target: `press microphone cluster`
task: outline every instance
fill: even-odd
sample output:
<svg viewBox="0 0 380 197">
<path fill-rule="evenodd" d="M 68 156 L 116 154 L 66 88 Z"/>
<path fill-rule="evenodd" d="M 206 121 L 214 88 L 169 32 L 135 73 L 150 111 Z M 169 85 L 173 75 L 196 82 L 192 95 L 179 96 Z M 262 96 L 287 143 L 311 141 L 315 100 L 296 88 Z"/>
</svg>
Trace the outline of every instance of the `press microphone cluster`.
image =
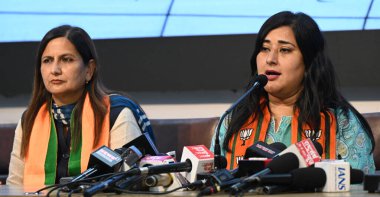
<svg viewBox="0 0 380 197">
<path fill-rule="evenodd" d="M 132 168 L 125 172 L 122 172 L 98 183 L 84 191 L 84 196 L 88 197 L 93 195 L 98 192 L 113 186 L 118 182 L 128 177 L 139 176 L 144 177 L 143 182 L 144 185 L 150 187 L 157 187 L 159 186 L 168 187 L 175 182 L 175 177 L 172 173 L 182 172 L 188 183 L 194 182 L 197 173 L 208 172 L 213 169 L 213 154 L 203 145 L 198 145 L 194 146 L 185 146 L 183 152 L 181 162 L 176 162 L 169 156 L 146 156 L 139 162 L 142 167 Z"/>
<path fill-rule="evenodd" d="M 107 147 L 108 146 L 103 146 L 91 153 L 87 169 L 79 175 L 73 178 L 71 177 L 66 177 L 62 178 L 60 182 L 65 184 L 72 183 L 67 186 L 71 187 L 76 186 L 75 182 L 76 183 L 82 180 L 99 175 L 104 174 L 116 172 L 122 170 L 127 170 L 132 167 L 145 155 L 139 150 L 143 150 L 144 153 L 148 153 L 152 155 L 158 154 L 157 149 L 147 133 L 145 133 L 130 142 L 119 148 L 114 151 Z"/>
<path fill-rule="evenodd" d="M 253 188 L 260 188 L 262 192 L 270 194 L 275 193 L 294 190 L 330 192 L 345 192 L 350 191 L 350 184 L 355 184 L 363 182 L 363 174 L 362 170 L 352 169 L 348 163 L 341 160 L 324 160 L 322 161 L 320 156 L 323 152 L 321 145 L 316 142 L 312 142 L 307 139 L 292 145 L 280 153 L 268 164 L 266 169 L 245 178 L 236 184 L 232 185 L 230 189 L 231 194 L 235 194 L 246 191 Z M 275 170 L 280 168 L 276 166 L 278 164 L 288 165 L 289 169 L 284 169 L 280 172 Z M 276 162 L 283 157 L 288 154 L 291 155 L 287 161 Z M 295 161 L 299 163 L 289 164 L 289 161 Z"/>
<path fill-rule="evenodd" d="M 203 179 L 207 179 L 208 186 L 202 189 L 199 195 L 209 195 L 227 189 L 231 186 L 241 181 L 240 177 L 250 175 L 265 169 L 268 163 L 271 162 L 272 158 L 285 149 L 287 147 L 282 143 L 278 142 L 270 144 L 264 142 L 258 141 L 246 149 L 244 159 L 238 161 L 239 168 L 232 170 L 227 170 L 224 168 L 218 168 L 211 173 L 197 173 L 197 180 Z"/>
<path fill-rule="evenodd" d="M 132 146 L 121 151 L 117 149 L 117 155 L 123 155 L 121 160 L 126 160 L 129 154 L 131 158 L 139 158 L 139 167 L 135 164 L 127 171 L 115 173 L 114 175 L 93 184 L 89 187 L 84 187 L 83 195 L 88 197 L 106 189 L 109 191 L 116 191 L 109 189 L 116 188 L 126 188 L 131 191 L 169 191 L 174 188 L 201 181 L 201 184 L 197 183 L 201 188 L 200 195 L 207 195 L 222 191 L 227 191 L 232 194 L 236 194 L 254 189 L 266 193 L 275 193 L 298 190 L 307 191 L 338 192 L 349 190 L 349 185 L 354 182 L 358 183 L 363 181 L 363 174 L 360 170 L 351 169 L 345 162 L 339 161 L 320 161 L 319 154 L 323 152 L 317 143 L 308 140 L 304 140 L 286 148 L 282 143 L 274 143 L 269 145 L 263 142 L 257 142 L 246 150 L 246 159 L 239 161 L 239 166 L 250 159 L 255 158 L 264 158 L 268 161 L 261 169 L 257 169 L 248 173 L 242 177 L 237 176 L 238 169 L 230 171 L 225 169 L 219 169 L 215 170 L 213 166 L 214 162 L 214 154 L 203 145 L 189 146 L 184 147 L 181 162 L 177 162 L 172 157 L 167 155 L 157 156 L 146 156 L 142 158 L 136 157 L 139 148 Z M 107 155 L 111 158 L 110 153 L 104 153 L 104 150 L 113 151 L 104 147 L 99 151 L 95 151 L 93 157 L 97 156 L 99 157 L 98 153 L 103 153 L 102 158 Z M 132 188 L 128 186 L 137 183 L 142 187 Z M 331 170 L 335 172 L 342 172 L 336 176 Z M 333 183 L 339 186 L 332 188 Z M 250 163 L 255 166 L 258 163 Z M 359 178 L 355 177 L 357 173 Z M 187 181 L 178 181 L 182 179 Z M 199 175 L 203 173 L 203 177 Z"/>
<path fill-rule="evenodd" d="M 92 153 L 91 153 L 88 165 L 88 169 L 84 171 L 84 172 L 77 176 L 72 179 L 69 179 L 71 183 L 75 183 L 84 179 L 101 174 L 109 173 L 118 171 L 120 168 L 122 164 L 123 160 L 122 156 L 120 155 L 116 152 L 105 146 L 103 146 L 98 149 Z M 63 178 L 61 182 L 66 180 L 69 178 Z M 73 185 L 69 185 L 70 188 Z"/>
<path fill-rule="evenodd" d="M 142 175 L 142 176 L 158 174 L 164 173 L 181 172 L 187 172 L 191 171 L 192 167 L 190 160 L 185 162 L 182 162 L 152 166 L 136 168 L 133 168 L 125 172 L 120 173 L 97 184 L 89 188 L 84 192 L 84 196 L 91 196 L 98 192 L 108 188 L 113 185 L 117 182 L 125 178 L 136 175 Z"/>
<path fill-rule="evenodd" d="M 233 170 L 226 170 L 226 159 L 221 156 L 219 138 L 219 132 L 222 121 L 243 99 L 253 91 L 264 86 L 267 82 L 266 76 L 260 74 L 253 85 L 235 104 L 230 107 L 222 117 L 216 129 L 215 146 L 214 154 L 203 145 L 185 146 L 182 155 L 181 162 L 176 162 L 175 158 L 168 155 L 161 155 L 149 139 L 144 135 L 119 149 L 113 151 L 107 147 L 103 147 L 91 154 L 88 170 L 75 178 L 73 182 L 81 181 L 96 174 L 114 173 L 113 175 L 102 179 L 86 188 L 82 194 L 86 197 L 92 196 L 101 191 L 121 191 L 117 189 L 125 189 L 129 191 L 167 191 L 171 189 L 193 184 L 203 188 L 199 195 L 207 195 L 222 191 L 226 191 L 236 194 L 260 187 L 265 193 L 273 193 L 298 189 L 328 192 L 346 191 L 350 189 L 349 185 L 355 181 L 362 182 L 363 174 L 357 176 L 362 178 L 354 179 L 356 170 L 352 169 L 343 162 L 321 161 L 322 147 L 318 142 L 314 142 L 309 139 L 303 140 L 288 147 L 278 142 L 270 144 L 263 142 L 256 142 L 251 146 L 247 148 L 243 159 L 238 161 L 238 168 Z M 128 168 L 120 169 L 121 164 L 127 165 Z M 332 172 L 340 172 L 335 174 Z"/>
<path fill-rule="evenodd" d="M 330 171 L 326 170 L 326 168 L 313 167 L 296 169 L 288 174 L 275 174 L 267 175 L 262 177 L 257 181 L 262 185 L 260 192 L 267 194 L 272 194 L 295 190 L 308 191 L 335 192 L 346 192 L 350 190 L 347 190 L 347 186 L 351 184 L 359 184 L 363 182 L 364 173 L 361 170 L 349 168 L 348 173 L 344 174 L 336 174 L 330 170 L 335 167 L 333 163 L 328 161 L 324 164 Z M 343 185 L 346 189 L 342 188 Z M 348 179 L 347 174 L 350 178 Z M 342 187 L 337 186 L 339 185 Z"/>
<path fill-rule="evenodd" d="M 221 169 L 215 170 L 202 178 L 210 179 L 212 181 L 206 181 L 206 186 L 201 190 L 200 195 L 208 195 L 224 190 L 235 194 L 249 190 L 253 188 L 261 188 L 263 192 L 270 193 L 299 190 L 306 191 L 339 192 L 348 191 L 350 184 L 363 182 L 363 173 L 359 170 L 351 169 L 347 163 L 342 161 L 321 161 L 320 155 L 323 151 L 319 143 L 304 140 L 287 148 L 274 155 L 265 167 L 265 168 L 251 175 L 240 178 L 235 177 L 235 171 L 229 171 L 225 169 Z M 160 168 L 165 170 L 154 170 L 139 168 L 140 172 L 132 174 L 148 174 L 145 183 L 147 186 L 154 187 L 160 186 L 167 187 L 172 184 L 174 178 L 168 174 L 159 174 L 162 173 L 173 172 L 172 169 Z M 184 148 L 190 152 L 184 151 L 182 161 L 187 161 L 195 155 L 191 150 L 194 148 L 208 157 L 195 156 L 191 168 L 179 168 L 185 170 L 188 176 L 195 166 L 202 166 L 212 170 L 212 165 L 199 165 L 201 160 L 206 158 L 205 163 L 212 163 L 212 156 L 205 147 L 192 146 Z M 269 145 L 261 142 L 252 146 L 271 153 L 273 148 Z M 262 156 L 259 150 L 250 149 L 251 156 Z M 344 173 L 336 174 L 332 173 L 330 169 L 337 169 L 333 172 L 339 171 L 343 173 L 342 169 L 344 169 Z M 340 185 L 340 188 L 332 189 L 332 184 Z M 280 150 L 285 148 L 282 144 Z M 241 163 L 239 161 L 239 168 Z"/>
<path fill-rule="evenodd" d="M 122 147 L 114 150 L 112 150 L 106 146 L 103 146 L 91 153 L 90 156 L 87 169 L 79 175 L 74 177 L 64 177 L 60 179 L 60 185 L 56 187 L 62 191 L 71 192 L 76 192 L 81 191 L 85 188 L 87 188 L 89 184 L 94 182 L 94 181 L 102 179 L 105 175 L 119 172 L 120 171 L 126 171 L 131 168 L 135 167 L 140 160 L 144 154 L 140 150 L 144 152 L 155 156 L 158 152 L 154 144 L 150 138 L 148 134 L 143 134 L 136 138 Z"/>
<path fill-rule="evenodd" d="M 272 158 L 276 157 L 280 153 L 287 148 L 284 144 L 280 142 L 276 142 L 271 144 L 267 144 L 267 143 L 260 141 L 258 141 L 254 143 L 254 144 L 247 148 L 244 157 L 244 159 L 238 161 L 238 166 L 237 171 L 235 176 L 240 177 L 244 176 L 251 175 L 264 169 L 268 164 L 268 163 L 272 161 Z"/>
<path fill-rule="evenodd" d="M 305 160 L 305 158 L 301 156 L 297 148 L 287 149 L 283 143 L 278 142 L 270 144 L 260 141 L 255 143 L 247 149 L 243 160 L 239 160 L 237 169 L 229 172 L 221 170 L 217 170 L 210 176 L 215 184 L 209 186 L 200 192 L 201 195 L 206 195 L 223 190 L 227 190 L 234 194 L 239 193 L 256 186 L 254 183 L 257 178 L 270 174 L 279 174 L 288 173 L 292 170 L 300 167 L 300 160 Z M 311 146 L 315 145 L 309 140 L 305 140 L 299 143 L 302 145 L 306 143 Z M 313 152 L 308 154 L 312 155 L 320 155 L 315 149 L 311 149 Z M 301 162 L 305 163 L 305 161 L 301 161 Z"/>
<path fill-rule="evenodd" d="M 284 173 L 288 173 L 290 171 L 299 167 L 299 162 L 297 156 L 294 154 L 289 152 L 280 156 L 276 157 L 269 163 L 265 169 L 258 172 L 244 179 L 240 182 L 231 186 L 231 189 L 232 193 L 238 193 L 242 192 L 253 185 L 251 184 L 256 181 L 259 177 L 273 173 L 274 174 Z"/>
</svg>

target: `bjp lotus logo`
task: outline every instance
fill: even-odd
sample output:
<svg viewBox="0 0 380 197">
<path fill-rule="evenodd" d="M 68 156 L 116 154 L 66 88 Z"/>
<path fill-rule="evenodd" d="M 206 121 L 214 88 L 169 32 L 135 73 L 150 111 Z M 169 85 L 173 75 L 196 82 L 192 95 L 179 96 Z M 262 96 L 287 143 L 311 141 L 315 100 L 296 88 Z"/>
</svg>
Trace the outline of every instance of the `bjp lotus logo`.
<svg viewBox="0 0 380 197">
<path fill-rule="evenodd" d="M 314 130 L 304 130 L 305 135 L 306 137 L 311 139 L 314 140 L 319 140 L 321 136 L 322 133 L 321 130 L 317 131 L 317 132 Z"/>
<path fill-rule="evenodd" d="M 245 141 L 249 139 L 252 133 L 253 129 L 249 128 L 251 129 L 244 129 L 240 131 L 240 138 L 243 142 L 244 143 L 240 146 L 245 146 Z"/>
</svg>

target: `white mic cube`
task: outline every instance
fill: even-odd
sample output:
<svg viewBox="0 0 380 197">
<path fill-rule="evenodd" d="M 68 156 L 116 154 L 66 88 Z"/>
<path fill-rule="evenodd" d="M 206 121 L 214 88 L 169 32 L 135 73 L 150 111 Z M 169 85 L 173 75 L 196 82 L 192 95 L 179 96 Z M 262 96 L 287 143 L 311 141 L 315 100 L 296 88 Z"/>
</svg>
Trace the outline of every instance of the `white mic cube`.
<svg viewBox="0 0 380 197">
<path fill-rule="evenodd" d="M 187 160 L 190 160 L 192 164 L 192 168 L 191 172 L 182 172 L 181 174 L 190 182 L 194 182 L 196 179 L 198 173 L 206 172 L 210 172 L 213 168 L 214 164 L 214 154 L 203 145 L 196 145 L 192 146 L 185 146 L 182 153 L 181 162 L 183 162 Z"/>
<path fill-rule="evenodd" d="M 349 163 L 342 160 L 323 160 L 323 161 L 315 163 L 315 167 L 317 167 L 321 168 L 325 171 L 326 175 L 326 183 L 324 187 L 322 188 L 322 192 L 346 192 L 350 191 L 350 165 Z"/>
</svg>

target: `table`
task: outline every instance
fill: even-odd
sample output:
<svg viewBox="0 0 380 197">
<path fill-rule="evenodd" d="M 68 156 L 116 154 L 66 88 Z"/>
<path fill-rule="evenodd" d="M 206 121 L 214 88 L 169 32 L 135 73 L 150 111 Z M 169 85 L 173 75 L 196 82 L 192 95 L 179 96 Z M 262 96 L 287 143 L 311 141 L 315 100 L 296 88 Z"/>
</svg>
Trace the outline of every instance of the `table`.
<svg viewBox="0 0 380 197">
<path fill-rule="evenodd" d="M 343 193 L 291 193 L 275 194 L 275 196 L 289 197 L 294 196 L 320 197 L 349 197 L 351 196 L 360 197 L 379 196 L 379 193 L 369 193 L 363 190 L 363 185 L 351 185 L 351 191 Z M 25 192 L 29 192 L 38 190 L 39 188 L 16 186 L 0 185 L 0 196 L 9 196 L 13 197 L 22 196 L 37 196 L 35 195 L 25 195 Z M 198 191 L 178 191 L 165 195 L 159 195 L 160 196 L 197 196 Z M 134 194 L 126 194 L 118 195 L 114 193 L 99 193 L 95 196 L 112 196 L 116 197 L 125 196 L 153 196 L 157 197 L 158 195 Z M 228 193 L 218 193 L 211 196 L 228 196 Z M 255 196 L 255 193 L 245 193 L 244 197 L 245 196 Z M 274 196 L 273 194 L 271 195 L 258 195 L 261 197 Z M 72 196 L 83 196 L 79 193 Z M 61 193 L 62 196 L 65 196 L 66 193 Z M 47 192 L 39 195 L 46 195 Z M 53 194 L 52 196 L 57 196 Z"/>
</svg>

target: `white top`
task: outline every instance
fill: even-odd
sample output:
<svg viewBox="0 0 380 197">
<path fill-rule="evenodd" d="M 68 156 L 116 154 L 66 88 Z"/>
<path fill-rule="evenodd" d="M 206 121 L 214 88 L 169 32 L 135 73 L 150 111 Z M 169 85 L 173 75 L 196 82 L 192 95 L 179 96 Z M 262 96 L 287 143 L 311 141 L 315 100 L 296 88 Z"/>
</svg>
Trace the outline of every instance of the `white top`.
<svg viewBox="0 0 380 197">
<path fill-rule="evenodd" d="M 124 108 L 120 113 L 117 118 L 113 126 L 110 131 L 110 148 L 113 149 L 119 148 L 136 138 L 142 134 L 140 129 L 131 110 L 128 108 Z M 13 149 L 11 153 L 11 156 L 9 168 L 9 174 L 6 183 L 8 185 L 23 185 L 24 168 L 25 162 L 23 157 L 22 159 L 20 155 L 21 147 L 22 132 L 21 123 L 20 119 L 16 128 L 13 146 Z"/>
</svg>

